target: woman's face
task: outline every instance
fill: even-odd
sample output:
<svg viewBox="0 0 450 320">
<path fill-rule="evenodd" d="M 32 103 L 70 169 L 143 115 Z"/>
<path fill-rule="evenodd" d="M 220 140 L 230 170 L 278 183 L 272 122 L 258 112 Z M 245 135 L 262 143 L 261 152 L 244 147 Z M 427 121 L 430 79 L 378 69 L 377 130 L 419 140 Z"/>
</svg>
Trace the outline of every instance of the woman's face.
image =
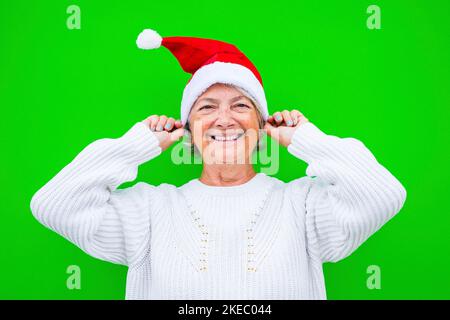
<svg viewBox="0 0 450 320">
<path fill-rule="evenodd" d="M 240 92 L 234 88 L 223 84 L 214 84 L 197 99 L 192 108 L 189 117 L 190 128 L 195 146 L 200 150 L 204 162 L 208 164 L 220 164 L 224 163 L 231 164 L 239 163 L 237 164 L 249 163 L 253 149 L 254 149 L 258 140 L 258 131 L 259 127 L 258 114 L 256 108 L 251 101 Z"/>
</svg>

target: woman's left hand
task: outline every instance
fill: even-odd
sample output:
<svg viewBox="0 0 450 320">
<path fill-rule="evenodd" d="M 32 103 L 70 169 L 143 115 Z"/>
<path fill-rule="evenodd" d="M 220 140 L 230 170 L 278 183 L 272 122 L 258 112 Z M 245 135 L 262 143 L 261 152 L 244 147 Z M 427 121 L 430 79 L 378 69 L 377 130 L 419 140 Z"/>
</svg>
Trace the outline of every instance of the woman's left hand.
<svg viewBox="0 0 450 320">
<path fill-rule="evenodd" d="M 268 135 L 275 139 L 278 143 L 286 147 L 291 143 L 292 136 L 297 128 L 303 124 L 310 121 L 299 111 L 295 109 L 291 111 L 285 110 L 280 112 L 276 112 L 268 118 L 266 123 L 264 127 Z"/>
</svg>

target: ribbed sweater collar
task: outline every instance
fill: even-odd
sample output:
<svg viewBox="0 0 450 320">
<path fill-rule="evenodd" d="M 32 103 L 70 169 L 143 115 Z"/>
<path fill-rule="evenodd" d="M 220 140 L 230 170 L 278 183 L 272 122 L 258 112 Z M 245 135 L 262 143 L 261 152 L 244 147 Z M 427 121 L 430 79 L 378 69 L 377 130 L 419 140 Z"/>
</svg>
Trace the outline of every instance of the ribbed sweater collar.
<svg viewBox="0 0 450 320">
<path fill-rule="evenodd" d="M 217 196 L 239 196 L 244 194 L 253 193 L 264 190 L 267 186 L 267 183 L 270 179 L 266 174 L 262 173 L 257 173 L 253 178 L 246 182 L 242 184 L 234 186 L 212 186 L 205 184 L 198 179 L 194 179 L 192 180 L 182 187 L 183 188 L 189 189 L 190 193 L 195 193 L 212 195 Z"/>
</svg>

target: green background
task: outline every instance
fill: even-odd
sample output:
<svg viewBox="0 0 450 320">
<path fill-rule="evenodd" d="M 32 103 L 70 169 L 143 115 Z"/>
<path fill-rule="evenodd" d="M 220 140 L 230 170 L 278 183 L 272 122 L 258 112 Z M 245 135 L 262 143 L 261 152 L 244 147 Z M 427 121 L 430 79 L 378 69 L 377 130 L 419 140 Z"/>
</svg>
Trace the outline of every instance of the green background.
<svg viewBox="0 0 450 320">
<path fill-rule="evenodd" d="M 124 299 L 126 268 L 91 258 L 59 235 L 46 229 L 33 218 L 29 206 L 32 195 L 66 165 L 89 143 L 100 138 L 120 136 L 136 122 L 152 114 L 165 114 L 178 117 L 182 91 L 188 78 L 168 50 L 143 51 L 136 48 L 135 40 L 142 28 L 154 28 L 162 35 L 196 36 L 223 40 L 237 45 L 256 65 L 262 74 L 270 111 L 297 108 L 326 133 L 344 137 L 354 137 L 363 141 L 381 163 L 403 183 L 408 193 L 405 205 L 399 214 L 366 242 L 350 257 L 340 262 L 324 266 L 328 299 L 450 299 L 450 248 L 449 165 L 450 49 L 450 2 L 446 0 L 350 1 L 218 1 L 46 1 L 0 0 L 0 88 L 2 156 L 2 217 L 0 237 L 0 299 Z M 137 180 L 121 187 L 127 187 L 141 180 L 156 185 L 164 182 L 180 185 L 199 175 L 201 166 L 171 164 L 169 151 L 141 166 Z M 288 181 L 305 175 L 306 164 L 293 157 L 283 148 L 277 178 Z M 370 30 L 366 27 L 367 7 L 376 3 L 382 10 L 382 30 Z M 66 27 L 67 7 L 76 3 L 81 9 L 81 30 L 70 30 Z M 70 264 L 81 267 L 81 290 L 68 290 L 66 269 Z M 366 286 L 368 265 L 378 265 L 381 269 L 381 290 L 369 290 Z"/>
</svg>

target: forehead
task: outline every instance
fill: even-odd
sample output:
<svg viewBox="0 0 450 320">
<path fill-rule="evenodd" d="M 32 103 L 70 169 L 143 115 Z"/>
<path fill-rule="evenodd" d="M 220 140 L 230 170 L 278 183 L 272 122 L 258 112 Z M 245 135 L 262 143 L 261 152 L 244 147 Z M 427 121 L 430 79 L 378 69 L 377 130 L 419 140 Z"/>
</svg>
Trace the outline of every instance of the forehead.
<svg viewBox="0 0 450 320">
<path fill-rule="evenodd" d="M 240 91 L 233 87 L 225 84 L 220 83 L 216 83 L 208 88 L 203 94 L 199 96 L 198 101 L 202 98 L 213 98 L 217 99 L 230 98 L 237 96 L 241 96 L 243 95 Z"/>
</svg>

